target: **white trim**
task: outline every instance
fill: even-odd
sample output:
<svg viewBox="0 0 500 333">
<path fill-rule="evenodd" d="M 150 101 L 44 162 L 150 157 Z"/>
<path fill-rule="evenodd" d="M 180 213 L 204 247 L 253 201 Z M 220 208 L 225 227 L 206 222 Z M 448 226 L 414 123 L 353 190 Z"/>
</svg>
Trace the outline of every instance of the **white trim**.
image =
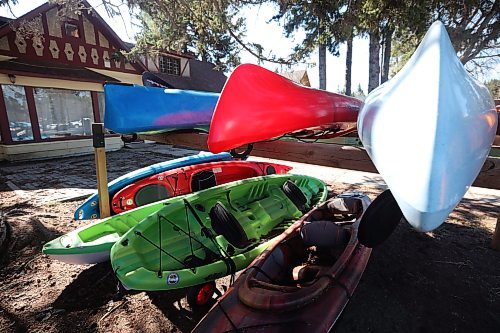
<svg viewBox="0 0 500 333">
<path fill-rule="evenodd" d="M 80 155 L 92 154 L 94 150 L 92 143 L 92 139 L 75 139 L 77 140 L 54 141 L 50 142 L 30 143 L 11 145 L 0 145 L 0 160 L 16 161 L 53 158 Z M 106 151 L 115 151 L 120 149 L 123 147 L 123 143 L 120 137 L 108 137 L 105 139 L 106 143 Z"/>
<path fill-rule="evenodd" d="M 35 87 L 52 88 L 70 89 L 79 90 L 85 90 L 103 92 L 103 85 L 100 83 L 86 82 L 67 80 L 47 78 L 25 76 L 21 75 L 15 75 L 15 85 Z M 10 77 L 9 79 L 8 74 L 0 73 L 0 84 L 7 84 L 11 85 Z"/>
</svg>

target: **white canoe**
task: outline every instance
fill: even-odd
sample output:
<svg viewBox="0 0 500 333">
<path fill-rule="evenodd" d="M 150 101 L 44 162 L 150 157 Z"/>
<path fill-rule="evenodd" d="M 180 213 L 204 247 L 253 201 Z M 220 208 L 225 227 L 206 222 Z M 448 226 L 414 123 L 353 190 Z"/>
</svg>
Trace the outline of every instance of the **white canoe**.
<svg viewBox="0 0 500 333">
<path fill-rule="evenodd" d="M 493 100 L 486 87 L 474 80 L 466 71 L 457 56 L 443 24 L 438 21 L 432 25 L 412 57 L 396 76 L 370 93 L 358 118 L 358 129 L 361 140 L 373 162 L 391 190 L 407 221 L 419 231 L 430 231 L 441 225 L 458 203 L 477 176 L 487 156 L 494 138 L 498 121 Z"/>
</svg>

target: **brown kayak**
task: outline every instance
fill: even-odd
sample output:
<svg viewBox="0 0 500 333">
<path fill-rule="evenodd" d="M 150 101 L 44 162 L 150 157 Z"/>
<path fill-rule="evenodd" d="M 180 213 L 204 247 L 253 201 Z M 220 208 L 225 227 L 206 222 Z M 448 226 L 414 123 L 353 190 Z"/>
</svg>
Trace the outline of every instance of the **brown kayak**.
<svg viewBox="0 0 500 333">
<path fill-rule="evenodd" d="M 370 203 L 369 197 L 359 193 L 347 193 L 329 200 L 311 211 L 276 238 L 264 252 L 256 258 L 195 328 L 194 332 L 328 332 L 332 327 L 351 297 L 364 271 L 372 250 L 360 244 L 357 239 L 357 230 L 361 217 Z"/>
</svg>

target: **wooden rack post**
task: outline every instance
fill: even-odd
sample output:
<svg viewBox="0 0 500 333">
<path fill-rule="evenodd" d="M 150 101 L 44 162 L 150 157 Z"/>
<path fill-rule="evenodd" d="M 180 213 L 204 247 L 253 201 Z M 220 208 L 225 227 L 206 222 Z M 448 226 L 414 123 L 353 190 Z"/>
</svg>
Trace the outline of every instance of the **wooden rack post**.
<svg viewBox="0 0 500 333">
<path fill-rule="evenodd" d="M 492 248 L 496 250 L 500 250 L 500 212 L 499 210 L 498 214 L 496 226 L 492 239 L 492 243 L 491 244 Z"/>
<path fill-rule="evenodd" d="M 104 127 L 103 123 L 92 123 L 93 145 L 95 152 L 96 169 L 99 203 L 100 217 L 105 218 L 110 216 L 110 208 L 108 187 L 105 148 Z"/>
</svg>

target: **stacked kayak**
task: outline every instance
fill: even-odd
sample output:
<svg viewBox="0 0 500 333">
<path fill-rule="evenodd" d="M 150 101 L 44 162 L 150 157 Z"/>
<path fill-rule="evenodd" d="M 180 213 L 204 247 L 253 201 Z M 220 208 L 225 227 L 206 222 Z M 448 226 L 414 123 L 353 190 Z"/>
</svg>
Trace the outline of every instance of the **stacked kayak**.
<svg viewBox="0 0 500 333">
<path fill-rule="evenodd" d="M 119 240 L 121 236 L 148 216 L 156 212 L 167 203 L 160 201 L 131 210 L 121 214 L 115 215 L 79 228 L 55 239 L 45 244 L 42 249 L 42 252 L 52 258 L 64 262 L 74 264 L 93 264 L 108 261 L 110 251 L 114 243 Z"/>
<path fill-rule="evenodd" d="M 108 187 L 109 197 L 112 198 L 115 194 L 117 192 L 127 186 L 139 180 L 164 171 L 196 164 L 218 161 L 232 160 L 232 156 L 228 153 L 215 154 L 204 152 L 202 152 L 196 155 L 185 157 L 159 163 L 133 171 L 109 182 Z M 100 217 L 99 204 L 99 197 L 97 193 L 92 195 L 81 205 L 77 208 L 74 214 L 74 220 L 96 219 Z"/>
<path fill-rule="evenodd" d="M 294 175 L 273 175 L 253 178 L 231 183 L 181 197 L 174 198 L 166 206 L 131 229 L 113 246 L 110 255 L 113 270 L 125 288 L 140 290 L 170 290 L 202 284 L 233 273 L 245 267 L 267 247 L 267 241 L 283 230 L 283 223 L 300 218 L 305 211 L 326 199 L 327 189 L 323 182 L 313 177 Z"/>
<path fill-rule="evenodd" d="M 293 168 L 287 166 L 265 162 L 235 161 L 225 161 L 221 162 L 215 162 L 198 164 L 179 168 L 158 173 L 133 183 L 123 188 L 114 195 L 111 201 L 111 209 L 116 213 L 120 213 L 147 204 L 175 196 L 182 195 L 238 180 L 265 175 L 286 173 Z"/>
<path fill-rule="evenodd" d="M 304 137 L 303 130 L 318 130 L 327 132 L 341 129 L 343 123 L 355 123 L 360 109 L 363 103 L 355 98 L 301 86 L 289 80 L 278 74 L 255 65 L 244 64 L 237 67 L 230 76 L 224 87 L 216 106 L 210 126 L 208 141 L 209 149 L 213 152 L 220 152 L 232 149 L 244 145 L 277 137 L 299 131 L 298 135 Z"/>
<path fill-rule="evenodd" d="M 292 168 L 282 165 L 265 162 L 235 161 L 205 163 L 179 168 L 161 173 L 134 183 L 126 187 L 115 195 L 113 202 L 114 211 L 121 214 L 116 215 L 77 229 L 45 244 L 42 251 L 51 257 L 64 262 L 76 264 L 91 264 L 109 260 L 109 252 L 114 243 L 127 231 L 149 215 L 153 214 L 166 205 L 170 204 L 171 200 L 166 199 L 219 185 L 238 180 L 271 174 L 282 174 L 287 172 Z M 116 201 L 120 202 L 122 210 L 117 212 Z M 117 196 L 124 196 L 124 199 L 116 200 Z"/>
<path fill-rule="evenodd" d="M 129 134 L 138 133 L 151 134 L 179 130 L 192 129 L 208 131 L 216 103 L 219 97 L 218 93 L 150 87 L 124 84 L 108 83 L 104 86 L 106 109 L 104 123 L 105 127 L 121 134 Z"/>
<path fill-rule="evenodd" d="M 407 221 L 419 231 L 429 231 L 440 226 L 458 203 L 479 173 L 493 142 L 497 126 L 497 117 L 494 104 L 487 88 L 473 79 L 467 72 L 457 57 L 445 28 L 438 20 L 432 25 L 414 54 L 402 70 L 393 78 L 370 93 L 358 117 L 358 128 L 360 139 L 379 172 L 385 180 Z"/>
<path fill-rule="evenodd" d="M 328 332 L 337 320 L 353 293 L 365 269 L 372 250 L 358 243 L 357 230 L 359 222 L 370 203 L 369 197 L 359 193 L 345 193 L 324 203 L 312 210 L 272 241 L 266 251 L 259 255 L 240 276 L 229 290 L 217 303 L 195 328 L 193 332 L 224 332 L 235 331 L 248 332 Z"/>
</svg>

